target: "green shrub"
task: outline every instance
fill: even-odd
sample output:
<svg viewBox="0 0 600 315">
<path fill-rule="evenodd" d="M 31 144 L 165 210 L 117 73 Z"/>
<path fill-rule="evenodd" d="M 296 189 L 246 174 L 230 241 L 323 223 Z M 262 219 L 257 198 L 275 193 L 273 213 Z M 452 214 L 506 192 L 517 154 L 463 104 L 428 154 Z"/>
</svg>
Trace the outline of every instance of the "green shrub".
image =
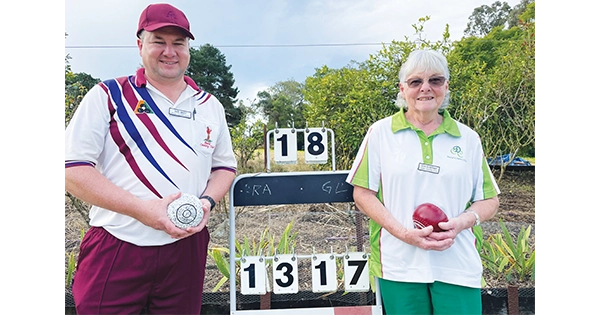
<svg viewBox="0 0 600 315">
<path fill-rule="evenodd" d="M 500 220 L 501 233 L 492 234 L 484 241 L 481 228 L 477 227 L 474 231 L 477 241 L 476 245 L 482 260 L 483 268 L 489 271 L 491 276 L 498 278 L 505 278 L 508 282 L 532 280 L 535 280 L 535 251 L 534 247 L 530 245 L 529 240 L 531 233 L 531 224 L 526 228 L 522 227 L 515 242 L 504 222 Z M 486 283 L 482 278 L 482 284 Z"/>
<path fill-rule="evenodd" d="M 72 250 L 68 255 L 68 260 L 67 264 L 65 280 L 65 284 L 66 288 L 70 288 L 72 283 L 73 278 L 76 267 L 76 262 L 77 258 L 76 254 L 76 250 Z M 79 241 L 81 242 L 85 234 L 85 230 L 83 228 L 80 232 L 80 237 Z"/>
<path fill-rule="evenodd" d="M 268 227 L 263 231 L 257 243 L 255 240 L 249 240 L 245 235 L 242 244 L 237 240 L 235 241 L 236 253 L 236 258 L 240 258 L 243 256 L 261 256 L 259 255 L 273 256 L 275 253 L 280 254 L 292 254 L 296 244 L 297 232 L 292 233 L 293 221 L 287 225 L 280 238 L 278 243 L 275 242 L 275 236 L 271 234 Z M 223 276 L 211 292 L 215 292 L 220 289 L 231 276 L 229 260 L 230 252 L 228 248 L 220 247 L 213 247 L 208 250 L 208 254 L 213 260 Z M 239 278 L 239 261 L 236 261 L 236 265 L 235 276 Z"/>
</svg>

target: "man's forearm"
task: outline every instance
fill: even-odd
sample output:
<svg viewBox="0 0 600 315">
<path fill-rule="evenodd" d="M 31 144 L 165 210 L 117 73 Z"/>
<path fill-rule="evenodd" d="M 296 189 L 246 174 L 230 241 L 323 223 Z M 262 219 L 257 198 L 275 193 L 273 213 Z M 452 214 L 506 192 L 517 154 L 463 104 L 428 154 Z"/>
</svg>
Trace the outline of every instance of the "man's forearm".
<svg viewBox="0 0 600 315">
<path fill-rule="evenodd" d="M 136 210 L 140 205 L 140 200 L 132 194 L 112 183 L 92 166 L 76 166 L 65 168 L 65 190 L 81 200 L 87 203 L 134 217 Z"/>
<path fill-rule="evenodd" d="M 225 195 L 229 190 L 234 179 L 237 173 L 227 170 L 222 169 L 212 172 L 208 181 L 207 186 L 205 190 L 201 195 L 207 195 L 213 198 L 215 202 L 219 202 Z"/>
</svg>

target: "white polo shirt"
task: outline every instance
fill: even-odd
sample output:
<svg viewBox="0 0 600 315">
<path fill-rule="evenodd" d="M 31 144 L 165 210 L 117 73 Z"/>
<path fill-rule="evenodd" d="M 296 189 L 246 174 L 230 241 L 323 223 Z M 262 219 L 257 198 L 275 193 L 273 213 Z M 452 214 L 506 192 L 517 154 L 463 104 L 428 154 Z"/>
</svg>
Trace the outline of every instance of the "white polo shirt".
<svg viewBox="0 0 600 315">
<path fill-rule="evenodd" d="M 114 184 L 145 200 L 161 198 L 179 191 L 199 196 L 203 193 L 212 170 L 223 168 L 235 172 L 237 164 L 233 151 L 223 106 L 215 97 L 199 89 L 192 80 L 186 77 L 187 87 L 174 104 L 145 80 L 143 67 L 133 76 L 107 80 L 93 87 L 85 96 L 65 132 L 65 167 L 84 164 L 93 165 Z M 140 246 L 161 245 L 177 241 L 164 232 L 153 229 L 128 216 L 95 206 L 90 209 L 90 225 L 103 227 L 117 238 Z"/>
<path fill-rule="evenodd" d="M 403 109 L 397 113 L 374 123 L 368 130 L 347 178 L 348 183 L 376 191 L 380 201 L 405 228 L 413 229 L 412 214 L 417 205 L 428 202 L 438 205 L 450 219 L 459 215 L 473 202 L 493 197 L 499 194 L 499 189 L 485 160 L 479 136 L 470 128 L 452 119 L 446 110 L 442 125 L 429 136 L 406 121 Z M 404 243 L 390 234 L 370 219 L 370 242 L 371 248 L 370 265 L 371 273 L 375 276 L 394 281 L 428 283 L 436 281 L 477 288 L 481 285 L 482 267 L 480 257 L 475 246 L 475 237 L 471 230 L 464 230 L 456 237 L 454 245 L 445 251 L 429 251 Z"/>
</svg>

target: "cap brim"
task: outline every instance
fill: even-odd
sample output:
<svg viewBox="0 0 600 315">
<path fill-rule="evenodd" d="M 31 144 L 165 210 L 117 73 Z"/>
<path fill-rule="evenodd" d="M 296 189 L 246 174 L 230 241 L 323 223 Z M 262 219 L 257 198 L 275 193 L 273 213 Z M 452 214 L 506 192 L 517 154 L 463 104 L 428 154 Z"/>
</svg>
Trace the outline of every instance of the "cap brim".
<svg viewBox="0 0 600 315">
<path fill-rule="evenodd" d="M 168 26 L 176 27 L 183 31 L 187 36 L 193 40 L 195 39 L 192 33 L 187 30 L 176 24 L 168 23 L 159 23 L 148 27 L 143 28 L 143 30 L 149 31 L 152 32 L 164 27 L 170 27 Z M 141 30 L 138 33 L 139 36 L 139 33 Z"/>
</svg>

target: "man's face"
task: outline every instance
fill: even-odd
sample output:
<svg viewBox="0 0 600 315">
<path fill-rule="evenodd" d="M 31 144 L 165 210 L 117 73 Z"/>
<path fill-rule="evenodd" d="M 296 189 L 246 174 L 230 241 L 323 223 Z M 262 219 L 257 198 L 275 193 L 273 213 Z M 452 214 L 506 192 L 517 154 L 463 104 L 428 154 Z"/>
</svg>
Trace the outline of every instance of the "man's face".
<svg viewBox="0 0 600 315">
<path fill-rule="evenodd" d="M 185 34 L 178 27 L 165 27 L 152 32 L 145 32 L 142 38 L 137 41 L 140 54 L 147 78 L 158 83 L 178 82 L 183 76 L 190 62 L 189 41 Z"/>
</svg>

